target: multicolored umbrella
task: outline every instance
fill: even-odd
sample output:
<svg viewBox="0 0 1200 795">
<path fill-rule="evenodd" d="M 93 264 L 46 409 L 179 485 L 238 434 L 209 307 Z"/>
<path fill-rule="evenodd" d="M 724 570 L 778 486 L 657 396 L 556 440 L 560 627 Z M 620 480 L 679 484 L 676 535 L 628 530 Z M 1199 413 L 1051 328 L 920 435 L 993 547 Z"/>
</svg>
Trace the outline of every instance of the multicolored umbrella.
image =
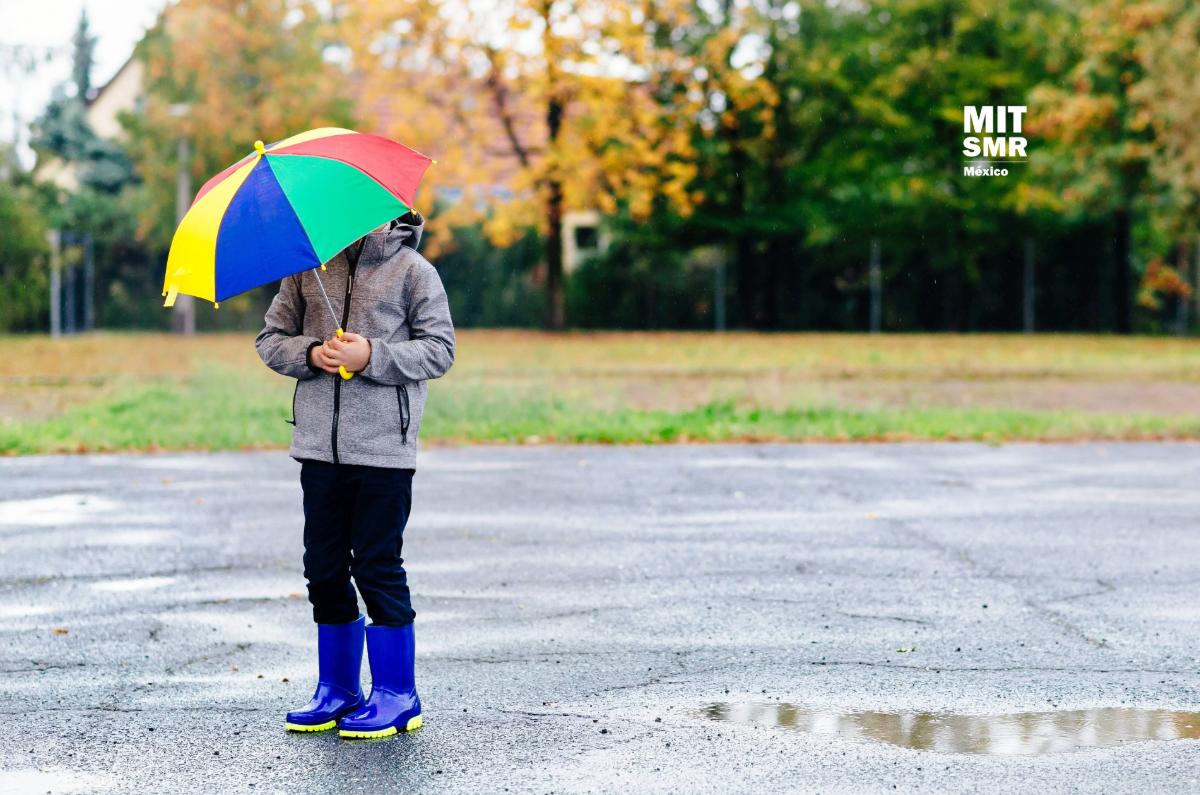
<svg viewBox="0 0 1200 795">
<path fill-rule="evenodd" d="M 255 141 L 255 151 L 205 182 L 177 229 L 169 252 L 163 288 L 166 306 L 172 306 L 178 294 L 191 295 L 214 303 L 307 269 L 321 267 L 345 247 L 382 224 L 410 211 L 416 189 L 432 159 L 386 138 L 339 128 L 318 128 L 268 145 Z"/>
</svg>

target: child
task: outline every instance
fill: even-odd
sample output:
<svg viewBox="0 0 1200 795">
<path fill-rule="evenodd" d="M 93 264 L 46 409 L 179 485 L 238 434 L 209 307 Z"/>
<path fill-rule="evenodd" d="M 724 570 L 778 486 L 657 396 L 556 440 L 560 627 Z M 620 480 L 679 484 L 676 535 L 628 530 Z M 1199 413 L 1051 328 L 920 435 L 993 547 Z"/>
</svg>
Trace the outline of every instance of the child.
<svg viewBox="0 0 1200 795">
<path fill-rule="evenodd" d="M 414 681 L 413 611 L 401 553 L 403 532 L 410 510 L 419 431 L 429 380 L 444 375 L 454 362 L 455 336 L 443 286 L 433 266 L 416 252 L 424 222 L 419 214 L 412 212 L 369 233 L 328 262 L 324 272 L 308 271 L 283 279 L 255 343 L 260 357 L 274 371 L 297 379 L 293 402 L 294 433 L 289 455 L 301 462 L 304 516 L 304 573 L 318 631 L 319 679 L 313 698 L 304 708 L 287 714 L 285 727 L 294 731 L 320 731 L 338 726 L 342 737 L 378 737 L 420 727 L 422 718 Z M 373 683 L 370 697 L 364 700 L 359 681 L 365 635 Z M 339 340 L 321 292 L 323 284 L 346 332 Z M 351 576 L 364 601 L 371 625 L 360 615 Z M 349 381 L 338 375 L 339 366 L 355 374 Z"/>
</svg>

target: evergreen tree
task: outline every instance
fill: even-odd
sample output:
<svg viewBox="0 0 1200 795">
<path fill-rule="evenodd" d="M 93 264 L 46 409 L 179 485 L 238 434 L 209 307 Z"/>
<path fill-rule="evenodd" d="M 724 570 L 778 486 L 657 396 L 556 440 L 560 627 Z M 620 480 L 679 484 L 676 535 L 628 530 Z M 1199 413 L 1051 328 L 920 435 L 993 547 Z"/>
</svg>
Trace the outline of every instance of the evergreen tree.
<svg viewBox="0 0 1200 795">
<path fill-rule="evenodd" d="M 73 46 L 72 61 L 72 77 L 76 97 L 85 102 L 89 101 L 92 87 L 92 72 L 94 65 L 94 55 L 97 39 L 90 31 L 90 25 L 85 5 L 81 12 L 80 16 L 72 42 Z"/>
</svg>

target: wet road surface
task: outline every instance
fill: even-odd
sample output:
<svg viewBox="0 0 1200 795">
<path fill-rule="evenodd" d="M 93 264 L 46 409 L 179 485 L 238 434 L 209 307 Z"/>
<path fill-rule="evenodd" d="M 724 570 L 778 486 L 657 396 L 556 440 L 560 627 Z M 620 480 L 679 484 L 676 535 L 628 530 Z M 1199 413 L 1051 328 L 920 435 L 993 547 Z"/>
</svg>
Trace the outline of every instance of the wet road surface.
<svg viewBox="0 0 1200 795">
<path fill-rule="evenodd" d="M 301 577 L 298 466 L 280 453 L 0 458 L 0 792 L 592 792 L 1195 791 L 1200 788 L 1200 740 L 1155 739 L 1018 755 L 955 752 L 953 742 L 901 748 L 876 731 L 798 730 L 777 719 L 713 720 L 713 705 L 736 715 L 871 716 L 903 727 L 913 715 L 952 715 L 971 728 L 1021 712 L 1077 732 L 1068 711 L 1200 710 L 1200 446 L 1183 444 L 956 446 L 724 446 L 435 449 L 423 452 L 405 547 L 418 615 L 418 677 L 426 726 L 412 735 L 366 744 L 283 732 L 282 715 L 312 692 L 314 633 Z"/>
</svg>

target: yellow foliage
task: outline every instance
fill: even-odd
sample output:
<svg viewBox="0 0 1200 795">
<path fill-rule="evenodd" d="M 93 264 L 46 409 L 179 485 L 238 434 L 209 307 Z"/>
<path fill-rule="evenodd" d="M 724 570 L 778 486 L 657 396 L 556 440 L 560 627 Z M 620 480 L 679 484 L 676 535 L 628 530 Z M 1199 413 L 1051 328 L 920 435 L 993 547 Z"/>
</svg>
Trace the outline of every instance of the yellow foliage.
<svg viewBox="0 0 1200 795">
<path fill-rule="evenodd" d="M 594 208 L 613 214 L 623 203 L 636 219 L 650 215 L 659 200 L 686 216 L 697 198 L 690 188 L 698 170 L 691 125 L 717 90 L 731 111 L 761 111 L 766 126 L 779 99 L 763 82 L 728 66 L 729 54 L 744 34 L 732 27 L 710 38 L 699 57 L 656 45 L 647 27 L 649 21 L 670 28 L 694 23 L 694 9 L 684 1 L 611 3 L 600 0 L 515 0 L 502 6 L 454 0 L 405 0 L 386 4 L 362 0 L 339 2 L 345 40 L 357 42 L 354 69 L 361 79 L 370 125 L 439 159 L 428 178 L 433 191 L 450 189 L 477 217 L 486 216 L 488 235 L 499 245 L 516 239 L 521 225 L 535 220 L 543 231 L 554 221 L 559 194 L 563 211 Z M 667 84 L 689 88 L 666 105 L 656 90 Z"/>
<path fill-rule="evenodd" d="M 194 191 L 212 175 L 252 151 L 254 140 L 273 141 L 313 127 L 351 125 L 351 103 L 346 95 L 346 75 L 322 59 L 321 50 L 329 29 L 315 2 L 289 0 L 181 0 L 169 6 L 139 46 L 137 55 L 145 64 L 148 90 L 142 114 L 130 119 L 134 163 L 148 190 L 148 219 L 158 226 L 142 230 L 167 239 L 173 226 L 178 139 L 186 138 L 192 153 L 189 165 Z"/>
</svg>

